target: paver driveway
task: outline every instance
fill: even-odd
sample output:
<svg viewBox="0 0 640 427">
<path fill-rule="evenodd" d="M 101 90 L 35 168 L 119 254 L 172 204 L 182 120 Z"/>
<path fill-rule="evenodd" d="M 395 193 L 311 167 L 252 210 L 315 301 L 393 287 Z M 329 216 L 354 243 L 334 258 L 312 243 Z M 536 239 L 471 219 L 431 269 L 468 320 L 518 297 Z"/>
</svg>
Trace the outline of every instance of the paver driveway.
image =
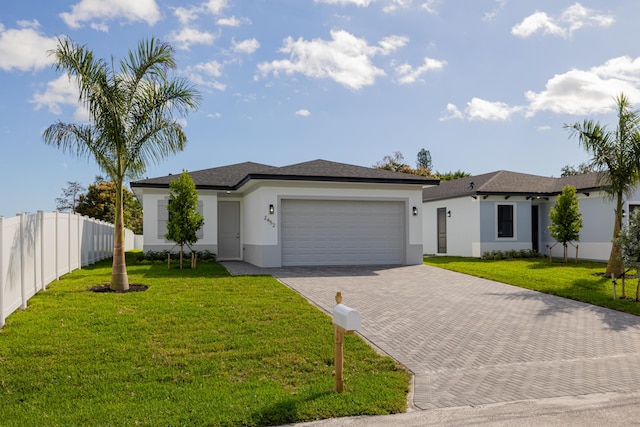
<svg viewBox="0 0 640 427">
<path fill-rule="evenodd" d="M 262 274 L 271 274 L 327 312 L 332 311 L 336 291 L 342 291 L 344 304 L 359 310 L 362 316 L 361 335 L 411 370 L 414 375 L 414 407 L 425 409 L 477 405 L 550 397 L 573 396 L 614 391 L 621 392 L 640 389 L 640 321 L 639 317 L 424 265 L 396 267 L 318 267 L 263 269 Z"/>
</svg>

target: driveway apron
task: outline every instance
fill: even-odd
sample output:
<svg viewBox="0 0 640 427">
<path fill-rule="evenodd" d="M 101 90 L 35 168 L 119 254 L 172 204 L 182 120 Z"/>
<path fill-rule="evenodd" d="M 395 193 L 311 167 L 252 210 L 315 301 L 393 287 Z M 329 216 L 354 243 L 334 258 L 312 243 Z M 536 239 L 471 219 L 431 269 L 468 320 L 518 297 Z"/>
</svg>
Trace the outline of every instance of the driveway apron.
<svg viewBox="0 0 640 427">
<path fill-rule="evenodd" d="M 329 314 L 335 302 L 335 292 L 342 291 L 343 303 L 361 312 L 362 320 L 361 335 L 414 373 L 413 405 L 420 409 L 472 406 L 514 401 L 598 393 L 640 390 L 640 317 L 424 265 L 395 267 L 306 267 L 263 269 L 262 274 L 271 274 Z"/>
</svg>

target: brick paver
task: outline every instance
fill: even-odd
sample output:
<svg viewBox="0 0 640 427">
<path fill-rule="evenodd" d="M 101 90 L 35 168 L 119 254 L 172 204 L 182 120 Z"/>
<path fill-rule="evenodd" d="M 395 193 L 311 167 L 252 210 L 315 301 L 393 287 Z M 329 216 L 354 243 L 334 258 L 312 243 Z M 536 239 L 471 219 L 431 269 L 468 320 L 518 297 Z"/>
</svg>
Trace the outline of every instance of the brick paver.
<svg viewBox="0 0 640 427">
<path fill-rule="evenodd" d="M 421 409 L 479 405 L 530 399 L 640 390 L 640 321 L 639 317 L 424 265 L 397 267 L 318 267 L 266 269 L 261 273 L 271 274 L 327 312 L 332 311 L 336 291 L 342 291 L 345 304 L 359 310 L 362 316 L 361 335 L 415 373 L 414 405 Z"/>
</svg>

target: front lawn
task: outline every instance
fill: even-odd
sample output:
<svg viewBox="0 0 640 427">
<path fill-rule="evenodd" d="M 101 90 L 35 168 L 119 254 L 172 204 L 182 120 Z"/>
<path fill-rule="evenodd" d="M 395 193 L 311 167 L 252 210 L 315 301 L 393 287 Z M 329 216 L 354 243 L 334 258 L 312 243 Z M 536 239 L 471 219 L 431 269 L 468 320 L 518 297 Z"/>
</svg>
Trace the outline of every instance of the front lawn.
<svg viewBox="0 0 640 427">
<path fill-rule="evenodd" d="M 216 262 L 201 262 L 196 270 L 168 270 L 165 263 L 129 265 L 130 283 L 150 285 L 147 291 L 122 294 L 88 292 L 87 288 L 109 281 L 110 262 L 106 261 L 67 275 L 30 300 L 27 311 L 11 314 L 0 334 L 0 424 L 9 426 L 128 425 L 167 426 L 265 426 L 344 416 L 404 412 L 410 375 L 389 358 L 380 356 L 357 336 L 345 336 L 345 393 L 333 394 L 333 330 L 330 318 L 270 276 L 232 277 Z"/>
<path fill-rule="evenodd" d="M 556 259 L 552 262 L 547 258 L 494 260 L 485 260 L 474 258 L 452 257 L 426 257 L 423 263 L 516 286 L 559 296 L 634 314 L 640 315 L 640 303 L 632 301 L 620 299 L 621 287 L 621 279 L 617 280 L 617 300 L 612 299 L 611 279 L 600 276 L 605 272 L 606 263 L 583 261 L 577 263 L 570 261 L 566 264 Z M 635 297 L 637 279 L 626 279 L 626 296 Z"/>
</svg>

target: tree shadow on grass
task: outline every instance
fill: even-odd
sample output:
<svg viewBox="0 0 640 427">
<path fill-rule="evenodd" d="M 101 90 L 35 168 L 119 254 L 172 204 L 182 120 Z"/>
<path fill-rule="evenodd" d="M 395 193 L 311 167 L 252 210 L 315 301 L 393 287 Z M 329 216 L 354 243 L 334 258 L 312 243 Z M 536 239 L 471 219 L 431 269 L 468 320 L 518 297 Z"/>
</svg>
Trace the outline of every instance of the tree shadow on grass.
<svg viewBox="0 0 640 427">
<path fill-rule="evenodd" d="M 543 317 L 564 314 L 570 315 L 582 310 L 587 310 L 595 314 L 607 327 L 610 331 L 623 331 L 629 329 L 638 329 L 640 332 L 640 317 L 636 315 L 609 308 L 599 306 L 562 296 L 557 296 L 551 293 L 547 293 L 535 291 L 524 290 L 512 293 L 491 293 L 486 295 L 501 297 L 508 301 L 518 301 L 535 300 L 544 304 L 543 308 L 539 309 L 535 316 Z M 591 291 L 593 290 L 593 283 L 586 280 L 577 280 L 574 284 L 576 287 Z"/>
<path fill-rule="evenodd" d="M 273 404 L 254 413 L 252 418 L 257 421 L 261 425 L 270 426 L 287 424 L 301 422 L 298 413 L 298 407 L 303 403 L 316 400 L 329 395 L 333 393 L 329 391 L 317 392 L 312 394 L 307 397 L 290 398 L 273 403 Z"/>
<path fill-rule="evenodd" d="M 136 273 L 136 267 L 145 267 L 140 269 L 139 273 L 148 278 L 209 278 L 230 277 L 230 275 L 224 267 L 217 262 L 209 261 L 200 261 L 195 269 L 191 269 L 190 263 L 183 264 L 183 269 L 180 270 L 178 262 L 172 262 L 169 269 L 166 262 L 156 262 L 144 264 L 135 264 L 131 266 L 131 272 L 128 274 Z"/>
</svg>

